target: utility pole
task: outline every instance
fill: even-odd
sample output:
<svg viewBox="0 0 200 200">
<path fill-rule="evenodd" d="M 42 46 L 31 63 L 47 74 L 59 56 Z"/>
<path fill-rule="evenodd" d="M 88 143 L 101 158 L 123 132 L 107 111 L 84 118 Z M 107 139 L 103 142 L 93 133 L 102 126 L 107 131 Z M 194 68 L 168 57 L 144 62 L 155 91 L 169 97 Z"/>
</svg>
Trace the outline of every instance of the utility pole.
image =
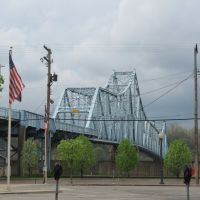
<svg viewBox="0 0 200 200">
<path fill-rule="evenodd" d="M 196 172 L 195 176 L 196 184 L 199 184 L 199 152 L 198 147 L 199 149 L 198 144 L 198 94 L 197 89 L 198 91 L 197 84 L 197 56 L 198 50 L 197 43 L 194 49 L 194 87 L 195 91 L 194 104 L 195 102 L 194 109 L 194 134 L 195 150 L 195 166 Z"/>
<path fill-rule="evenodd" d="M 52 61 L 51 56 L 52 52 L 50 48 L 49 48 L 44 45 L 44 48 L 47 52 L 47 56 L 44 56 L 41 60 L 43 63 L 43 58 L 46 62 L 46 65 L 48 69 L 47 78 L 47 94 L 46 111 L 47 125 L 45 135 L 45 147 L 44 170 L 43 168 L 44 176 L 44 183 L 47 183 L 47 168 L 49 162 L 48 161 L 49 156 L 47 155 L 50 155 L 50 151 L 47 150 L 50 148 L 47 148 L 51 145 L 49 140 L 49 127 L 50 109 L 50 104 L 54 102 L 53 101 L 50 97 L 51 95 L 51 86 L 53 81 L 57 81 L 57 76 L 54 72 L 53 76 L 51 73 L 51 67 Z"/>
<path fill-rule="evenodd" d="M 47 79 L 47 101 L 46 106 L 47 104 L 46 114 L 47 126 L 45 134 L 45 150 L 44 167 L 44 183 L 47 183 L 47 171 L 48 155 L 48 145 L 49 129 L 49 121 L 50 105 L 50 82 L 51 66 L 51 53 L 52 55 L 51 49 L 47 48 L 44 44 L 44 48 L 47 52 L 47 56 L 46 57 L 42 57 L 46 60 L 47 68 L 48 68 Z"/>
</svg>

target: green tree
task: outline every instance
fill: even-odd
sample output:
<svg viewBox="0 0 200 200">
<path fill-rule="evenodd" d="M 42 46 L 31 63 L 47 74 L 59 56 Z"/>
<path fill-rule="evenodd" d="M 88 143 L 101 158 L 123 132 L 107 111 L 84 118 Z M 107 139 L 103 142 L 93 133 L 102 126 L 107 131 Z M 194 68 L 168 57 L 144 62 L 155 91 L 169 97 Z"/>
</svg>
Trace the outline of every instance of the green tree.
<svg viewBox="0 0 200 200">
<path fill-rule="evenodd" d="M 23 168 L 24 170 L 28 170 L 29 174 L 29 177 L 32 173 L 32 169 L 37 166 L 39 158 L 38 149 L 36 142 L 32 139 L 34 138 L 30 138 L 28 139 L 26 140 L 28 141 L 25 141 L 22 151 L 22 160 Z"/>
<path fill-rule="evenodd" d="M 125 139 L 121 141 L 117 149 L 116 159 L 116 164 L 120 171 L 128 172 L 127 173 L 129 177 L 129 174 L 130 170 L 134 168 L 137 164 L 139 159 L 138 158 L 138 153 L 136 147 L 132 145 L 128 139 Z"/>
<path fill-rule="evenodd" d="M 185 141 L 179 140 L 175 140 L 170 144 L 169 149 L 167 153 L 164 157 L 164 166 L 178 177 L 180 176 L 181 171 L 182 171 L 185 164 L 188 164 L 192 162 L 192 153 L 188 146 L 187 145 Z"/>
<path fill-rule="evenodd" d="M 77 163 L 79 159 L 79 146 L 80 146 L 77 140 L 71 139 L 69 140 L 61 140 L 60 144 L 57 147 L 57 155 L 59 160 L 62 160 L 65 165 L 69 168 L 70 172 L 70 177 L 71 183 L 72 185 L 73 168 L 74 170 L 77 166 Z"/>
<path fill-rule="evenodd" d="M 3 89 L 2 85 L 4 84 L 4 79 L 2 75 L 0 75 L 0 93 Z"/>
<path fill-rule="evenodd" d="M 174 124 L 172 124 L 167 130 L 167 139 L 169 144 L 175 140 L 179 140 L 180 139 L 186 142 L 189 148 L 193 151 L 194 149 L 192 133 L 193 132 L 192 129 L 190 129 L 184 128 L 178 125 Z"/>
<path fill-rule="evenodd" d="M 78 150 L 79 156 L 78 154 L 78 159 L 77 161 L 81 171 L 81 177 L 83 177 L 83 170 L 86 169 L 87 169 L 95 165 L 96 161 L 96 158 L 93 144 L 88 140 L 88 138 L 82 135 L 81 135 L 75 139 L 78 143 L 79 147 L 79 152 Z"/>
</svg>

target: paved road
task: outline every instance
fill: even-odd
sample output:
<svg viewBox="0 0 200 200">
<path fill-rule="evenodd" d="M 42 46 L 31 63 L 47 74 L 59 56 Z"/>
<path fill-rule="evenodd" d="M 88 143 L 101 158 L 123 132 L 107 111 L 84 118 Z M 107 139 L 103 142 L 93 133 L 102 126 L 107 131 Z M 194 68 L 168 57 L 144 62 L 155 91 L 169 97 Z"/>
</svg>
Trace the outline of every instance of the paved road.
<svg viewBox="0 0 200 200">
<path fill-rule="evenodd" d="M 117 200 L 186 200 L 186 188 L 183 186 L 63 186 L 63 192 L 59 194 L 59 200 Z M 27 194 L 0 194 L 0 200 L 36 200 L 34 199 L 43 200 L 54 200 L 56 196 L 52 193 L 42 193 L 38 194 L 36 193 L 32 194 L 31 193 Z M 190 189 L 190 200 L 200 200 L 200 188 L 197 186 L 192 186 Z"/>
</svg>

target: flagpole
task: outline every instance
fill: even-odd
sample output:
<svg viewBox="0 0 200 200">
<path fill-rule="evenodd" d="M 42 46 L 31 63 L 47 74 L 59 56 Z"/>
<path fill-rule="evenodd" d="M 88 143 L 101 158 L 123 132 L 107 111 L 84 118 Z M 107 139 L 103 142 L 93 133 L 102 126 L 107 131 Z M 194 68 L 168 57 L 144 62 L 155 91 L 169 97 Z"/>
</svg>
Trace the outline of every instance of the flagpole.
<svg viewBox="0 0 200 200">
<path fill-rule="evenodd" d="M 10 177 L 11 173 L 10 166 L 10 154 L 11 138 L 11 105 L 9 102 L 8 116 L 9 114 L 8 127 L 8 141 L 7 146 L 8 144 L 7 151 L 8 149 L 7 154 L 7 184 L 9 187 L 10 183 Z"/>
<path fill-rule="evenodd" d="M 47 131 L 45 128 L 45 153 L 44 166 L 44 182 L 46 185 L 47 181 Z"/>
<path fill-rule="evenodd" d="M 21 101 L 21 93 L 23 89 L 25 86 L 23 83 L 21 78 L 17 71 L 12 59 L 12 47 L 10 47 L 9 54 L 9 100 L 8 119 L 8 129 L 7 146 L 8 144 L 7 151 L 7 180 L 8 190 L 10 185 L 11 169 L 10 163 L 11 157 L 11 113 L 12 102 L 15 100 Z"/>
<path fill-rule="evenodd" d="M 7 144 L 7 185 L 9 188 L 10 184 L 10 177 L 11 173 L 10 162 L 10 153 L 11 149 L 10 151 L 11 141 L 11 104 L 9 99 L 9 104 L 8 115 L 9 119 L 8 120 L 8 137 L 7 141 L 8 139 Z M 11 49 L 10 48 L 9 52 L 12 56 L 12 46 Z"/>
</svg>

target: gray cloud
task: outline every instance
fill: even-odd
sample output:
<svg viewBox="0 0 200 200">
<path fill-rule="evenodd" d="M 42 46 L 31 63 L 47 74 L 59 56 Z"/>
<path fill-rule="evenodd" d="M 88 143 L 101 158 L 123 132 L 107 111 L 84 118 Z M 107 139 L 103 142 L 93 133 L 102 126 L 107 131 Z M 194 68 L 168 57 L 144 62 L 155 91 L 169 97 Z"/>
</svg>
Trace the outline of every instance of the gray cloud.
<svg viewBox="0 0 200 200">
<path fill-rule="evenodd" d="M 40 62 L 40 58 L 46 54 L 43 48 L 44 43 L 52 49 L 54 62 L 52 66 L 52 71 L 58 73 L 58 82 L 53 85 L 53 97 L 57 100 L 65 87 L 94 86 L 104 86 L 113 70 L 122 71 L 136 69 L 138 77 L 141 93 L 152 90 L 178 80 L 184 79 L 193 69 L 193 48 L 195 44 L 199 42 L 200 29 L 199 28 L 199 7 L 200 3 L 196 0 L 187 1 L 175 0 L 153 0 L 149 1 L 141 0 L 73 0 L 47 1 L 48 0 L 41 1 L 37 0 L 19 1 L 10 0 L 2 2 L 2 7 L 0 27 L 0 63 L 8 66 L 8 50 L 10 45 L 14 46 L 13 53 L 13 59 L 26 85 L 23 96 L 23 103 L 14 103 L 14 108 L 30 109 L 31 111 L 43 112 L 43 106 L 45 102 L 46 73 L 47 73 L 45 66 Z M 190 113 L 193 109 L 193 86 L 190 81 L 181 85 L 172 92 L 145 109 L 148 116 L 162 115 L 175 115 L 178 113 Z M 168 89 L 147 95 L 142 96 L 144 105 L 162 94 Z M 7 89 L 0 95 L 1 106 L 7 106 Z M 157 78 L 155 77 L 168 77 L 161 79 L 157 79 L 151 82 L 146 82 L 142 80 Z M 168 75 L 181 73 L 171 81 Z M 8 70 L 2 70 L 6 78 L 8 77 Z M 7 79 L 5 87 L 7 88 Z"/>
</svg>

